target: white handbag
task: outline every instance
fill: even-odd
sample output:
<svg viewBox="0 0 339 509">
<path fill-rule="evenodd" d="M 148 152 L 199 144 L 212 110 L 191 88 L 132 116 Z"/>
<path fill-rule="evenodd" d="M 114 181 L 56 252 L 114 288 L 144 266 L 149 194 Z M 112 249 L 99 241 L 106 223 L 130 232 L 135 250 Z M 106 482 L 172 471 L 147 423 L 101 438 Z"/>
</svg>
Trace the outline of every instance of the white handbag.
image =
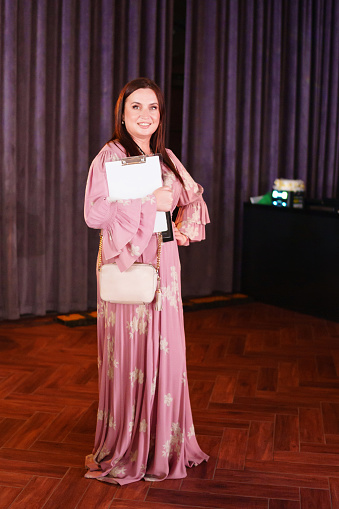
<svg viewBox="0 0 339 509">
<path fill-rule="evenodd" d="M 162 238 L 161 233 L 158 233 L 158 241 L 157 264 L 156 268 L 151 264 L 135 263 L 125 271 L 121 272 L 116 263 L 102 264 L 102 243 L 103 239 L 101 231 L 100 238 L 98 261 L 99 285 L 101 299 L 110 303 L 131 304 L 146 304 L 151 303 L 154 299 L 156 293 L 156 310 L 161 311 L 161 299 L 160 278 L 159 274 Z"/>
</svg>

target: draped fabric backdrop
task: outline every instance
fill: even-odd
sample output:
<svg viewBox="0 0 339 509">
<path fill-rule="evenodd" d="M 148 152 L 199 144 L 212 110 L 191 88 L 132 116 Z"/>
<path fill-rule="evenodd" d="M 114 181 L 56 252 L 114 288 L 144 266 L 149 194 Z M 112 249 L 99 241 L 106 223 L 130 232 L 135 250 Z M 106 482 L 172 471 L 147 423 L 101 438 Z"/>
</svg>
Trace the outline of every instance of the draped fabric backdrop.
<svg viewBox="0 0 339 509">
<path fill-rule="evenodd" d="M 155 79 L 164 90 L 169 110 L 173 13 L 173 0 L 0 0 L 0 209 L 1 213 L 0 230 L 0 318 L 16 318 L 23 313 L 44 314 L 49 310 L 63 312 L 86 309 L 96 305 L 95 267 L 98 239 L 96 232 L 88 230 L 83 219 L 83 199 L 89 162 L 112 133 L 113 107 L 119 91 L 126 81 L 141 75 Z M 339 59 L 339 1 L 332 0 L 186 0 L 186 26 L 182 160 L 196 180 L 204 186 L 212 222 L 207 229 L 207 242 L 181 249 L 184 294 L 207 294 L 215 290 L 231 291 L 239 289 L 241 249 L 242 208 L 249 197 L 269 192 L 275 177 L 300 178 L 306 181 L 308 197 L 338 197 L 339 151 L 338 79 Z"/>
<path fill-rule="evenodd" d="M 332 0 L 187 0 L 182 160 L 193 175 L 204 186 L 212 223 L 207 229 L 207 240 L 205 244 L 192 246 L 189 251 L 181 250 L 183 273 L 183 292 L 187 294 L 208 294 L 214 290 L 232 291 L 240 289 L 240 270 L 243 203 L 251 197 L 266 193 L 271 189 L 274 180 L 279 177 L 305 180 L 308 198 L 339 197 L 339 116 L 338 101 L 339 79 L 339 1 Z"/>
<path fill-rule="evenodd" d="M 1 213 L 0 232 L 1 244 L 0 267 L 0 318 L 16 318 L 25 313 L 44 315 L 49 309 L 61 312 L 85 309 L 96 304 L 95 261 L 98 244 L 98 234 L 88 229 L 83 220 L 83 200 L 88 169 L 90 161 L 112 134 L 114 104 L 121 88 L 128 80 L 141 76 L 147 76 L 155 80 L 164 90 L 168 104 L 170 87 L 173 0 L 0 0 L 0 120 L 1 124 L 0 141 L 0 209 Z"/>
</svg>

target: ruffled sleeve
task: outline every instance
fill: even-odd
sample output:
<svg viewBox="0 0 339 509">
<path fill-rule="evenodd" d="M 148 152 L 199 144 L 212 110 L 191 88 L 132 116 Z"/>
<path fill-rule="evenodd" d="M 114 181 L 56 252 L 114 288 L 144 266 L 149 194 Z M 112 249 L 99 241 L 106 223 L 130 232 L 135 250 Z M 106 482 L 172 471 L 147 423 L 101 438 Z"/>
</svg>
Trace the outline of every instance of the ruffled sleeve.
<svg viewBox="0 0 339 509">
<path fill-rule="evenodd" d="M 184 183 L 184 187 L 182 187 L 178 202 L 179 211 L 178 212 L 175 223 L 178 228 L 183 234 L 187 236 L 190 242 L 200 241 L 205 239 L 205 225 L 211 222 L 210 221 L 207 206 L 202 196 L 203 192 L 202 186 L 196 183 L 181 163 L 171 151 L 168 151 L 169 155 L 183 179 Z M 188 241 L 185 245 L 189 245 Z"/>
<path fill-rule="evenodd" d="M 144 198 L 129 200 L 110 201 L 106 173 L 105 162 L 119 159 L 124 156 L 116 154 L 110 150 L 102 150 L 93 161 L 89 171 L 85 196 L 84 215 L 87 225 L 92 228 L 103 229 L 103 261 L 115 261 L 121 271 L 125 270 L 133 264 L 142 254 L 148 245 L 153 233 L 156 211 L 156 199 L 152 193 Z"/>
</svg>

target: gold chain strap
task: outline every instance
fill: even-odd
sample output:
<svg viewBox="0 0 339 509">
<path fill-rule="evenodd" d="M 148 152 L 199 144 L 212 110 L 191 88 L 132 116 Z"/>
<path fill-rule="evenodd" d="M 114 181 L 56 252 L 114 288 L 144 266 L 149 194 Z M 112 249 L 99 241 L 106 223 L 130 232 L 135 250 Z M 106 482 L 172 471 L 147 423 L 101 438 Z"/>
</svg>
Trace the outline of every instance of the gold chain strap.
<svg viewBox="0 0 339 509">
<path fill-rule="evenodd" d="M 158 240 L 157 259 L 157 263 L 156 270 L 158 274 L 158 278 L 159 277 L 160 261 L 161 256 L 162 240 L 162 233 L 158 232 L 157 234 Z"/>
<path fill-rule="evenodd" d="M 102 231 L 101 229 L 100 234 L 99 248 L 98 255 L 98 271 L 100 272 L 102 265 L 102 252 L 103 236 Z"/>
<path fill-rule="evenodd" d="M 161 276 L 159 276 L 160 262 L 161 255 L 162 239 L 162 235 L 159 231 L 159 233 L 157 233 L 158 242 L 157 255 L 157 261 L 156 270 L 158 277 L 158 281 L 160 277 Z M 102 229 L 100 232 L 99 250 L 98 253 L 98 271 L 100 272 L 102 265 L 102 252 L 103 238 Z"/>
</svg>

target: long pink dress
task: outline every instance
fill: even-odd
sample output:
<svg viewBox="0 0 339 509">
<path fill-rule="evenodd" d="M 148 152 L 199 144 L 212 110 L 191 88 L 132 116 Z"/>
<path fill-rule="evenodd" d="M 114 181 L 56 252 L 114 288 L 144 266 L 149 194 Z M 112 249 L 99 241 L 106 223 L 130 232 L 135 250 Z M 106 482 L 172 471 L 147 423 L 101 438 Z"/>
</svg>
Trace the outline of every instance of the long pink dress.
<svg viewBox="0 0 339 509">
<path fill-rule="evenodd" d="M 185 341 L 180 282 L 180 264 L 176 240 L 162 244 L 160 269 L 163 311 L 156 311 L 154 303 L 146 305 L 129 305 L 113 304 L 102 301 L 98 293 L 98 320 L 97 324 L 98 342 L 99 398 L 94 453 L 86 457 L 87 477 L 123 485 L 144 478 L 148 480 L 176 479 L 186 477 L 186 466 L 196 465 L 209 458 L 199 448 L 195 435 L 190 403 L 186 370 Z M 126 157 L 123 148 L 110 141 L 97 155 L 89 169 L 85 200 L 85 220 L 89 227 L 103 230 L 103 263 L 114 260 L 123 271 L 136 261 L 156 264 L 157 236 L 153 232 L 156 209 L 156 200 L 153 194 L 140 199 L 111 202 L 108 197 L 105 163 Z M 176 222 L 192 242 L 205 239 L 205 224 L 209 222 L 207 207 L 202 198 L 203 188 L 195 183 L 178 159 L 168 150 L 170 156 L 184 180 L 185 189 L 176 178 L 163 164 L 163 183 L 173 189 L 173 209 L 178 205 L 179 213 Z"/>
</svg>

